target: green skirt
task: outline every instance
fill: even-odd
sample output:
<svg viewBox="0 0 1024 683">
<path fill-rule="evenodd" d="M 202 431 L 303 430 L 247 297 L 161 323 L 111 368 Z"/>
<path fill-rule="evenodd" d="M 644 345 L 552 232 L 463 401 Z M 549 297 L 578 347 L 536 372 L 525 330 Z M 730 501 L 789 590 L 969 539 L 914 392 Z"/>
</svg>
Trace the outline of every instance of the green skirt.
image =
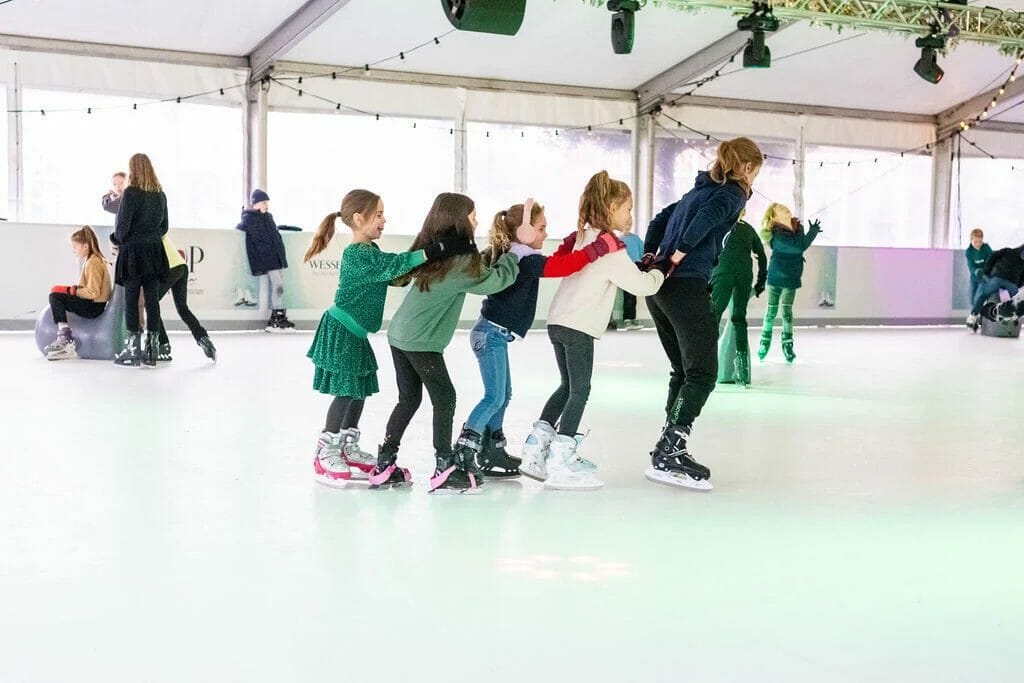
<svg viewBox="0 0 1024 683">
<path fill-rule="evenodd" d="M 355 398 L 365 398 L 379 391 L 377 376 L 378 365 L 368 339 L 355 336 L 341 323 L 326 312 L 322 317 L 307 355 L 315 365 L 313 387 L 316 391 L 333 396 L 345 396 Z"/>
</svg>

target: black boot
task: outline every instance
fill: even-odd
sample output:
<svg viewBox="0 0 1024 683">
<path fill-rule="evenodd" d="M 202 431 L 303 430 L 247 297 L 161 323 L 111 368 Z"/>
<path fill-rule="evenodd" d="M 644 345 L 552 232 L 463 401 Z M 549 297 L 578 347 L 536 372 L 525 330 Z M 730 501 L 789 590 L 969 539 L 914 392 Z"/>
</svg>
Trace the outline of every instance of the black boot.
<svg viewBox="0 0 1024 683">
<path fill-rule="evenodd" d="M 295 324 L 289 320 L 288 320 L 285 309 L 279 309 L 275 312 L 278 314 L 277 325 L 279 329 L 287 331 L 295 329 Z"/>
<path fill-rule="evenodd" d="M 652 464 L 645 474 L 646 478 L 652 482 L 701 490 L 710 490 L 712 486 L 710 480 L 710 470 L 696 461 L 687 451 L 687 441 L 690 434 L 690 426 L 670 424 L 666 426 L 659 440 L 651 454 Z"/>
<path fill-rule="evenodd" d="M 484 479 L 484 473 L 478 461 L 483 449 L 483 435 L 464 427 L 454 447 L 453 454 L 459 467 L 476 486 L 482 486 Z"/>
<path fill-rule="evenodd" d="M 212 342 L 208 336 L 203 336 L 197 340 L 197 344 L 201 347 L 206 357 L 216 363 L 216 349 Z"/>
<path fill-rule="evenodd" d="M 158 347 L 157 362 L 172 362 L 171 347 L 169 342 L 165 343 L 161 342 Z"/>
<path fill-rule="evenodd" d="M 142 355 L 142 362 L 145 367 L 156 367 L 160 345 L 158 332 L 146 332 L 146 345 Z"/>
<path fill-rule="evenodd" d="M 132 367 L 139 367 L 141 363 L 141 334 L 137 332 L 129 334 L 126 340 L 122 351 L 117 354 L 114 359 L 115 364 Z"/>
<path fill-rule="evenodd" d="M 452 494 L 478 493 L 480 489 L 476 487 L 464 471 L 460 469 L 455 455 L 451 452 L 435 452 L 436 463 L 435 471 L 430 480 L 429 493 Z"/>
<path fill-rule="evenodd" d="M 265 329 L 268 332 L 272 332 L 278 330 L 279 311 L 275 308 L 271 313 L 270 317 L 267 322 Z"/>
<path fill-rule="evenodd" d="M 368 476 L 369 488 L 374 489 L 400 488 L 407 485 L 411 485 L 412 481 L 411 476 L 408 470 L 397 466 L 398 445 L 385 440 L 384 444 L 379 447 L 377 464 Z"/>
<path fill-rule="evenodd" d="M 478 458 L 485 477 L 507 478 L 520 476 L 519 467 L 522 463 L 521 458 L 513 456 L 505 450 L 507 442 L 502 431 L 491 433 L 486 429 L 483 450 Z"/>
</svg>

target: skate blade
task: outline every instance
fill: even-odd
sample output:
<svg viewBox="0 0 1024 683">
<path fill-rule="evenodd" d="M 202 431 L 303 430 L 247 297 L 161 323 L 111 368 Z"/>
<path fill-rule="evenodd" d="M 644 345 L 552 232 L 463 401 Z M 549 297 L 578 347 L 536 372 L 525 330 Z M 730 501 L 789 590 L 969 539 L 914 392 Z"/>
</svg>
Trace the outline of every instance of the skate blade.
<svg viewBox="0 0 1024 683">
<path fill-rule="evenodd" d="M 544 482 L 544 488 L 549 490 L 572 491 L 595 491 L 601 489 L 605 484 L 599 481 L 586 483 L 566 482 L 553 482 L 549 479 Z"/>
<path fill-rule="evenodd" d="M 341 489 L 347 488 L 352 483 L 350 479 L 337 479 L 324 475 L 314 474 L 314 481 L 317 483 L 330 488 Z"/>
<path fill-rule="evenodd" d="M 480 487 L 461 489 L 449 488 L 439 488 L 429 491 L 430 494 L 438 496 L 473 496 L 481 494 L 484 490 Z"/>
<path fill-rule="evenodd" d="M 684 474 L 676 474 L 657 470 L 652 467 L 645 470 L 645 478 L 654 483 L 693 490 L 704 491 L 714 490 L 710 480 L 698 480 Z"/>
</svg>

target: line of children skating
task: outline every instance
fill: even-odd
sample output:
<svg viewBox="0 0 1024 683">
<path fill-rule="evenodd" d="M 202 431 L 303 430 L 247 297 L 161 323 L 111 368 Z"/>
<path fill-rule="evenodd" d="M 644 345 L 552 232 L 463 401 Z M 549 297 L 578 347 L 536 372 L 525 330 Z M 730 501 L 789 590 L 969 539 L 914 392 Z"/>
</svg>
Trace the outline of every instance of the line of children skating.
<svg viewBox="0 0 1024 683">
<path fill-rule="evenodd" d="M 333 396 L 312 464 L 317 482 L 341 488 L 356 479 L 366 479 L 371 490 L 411 485 L 411 473 L 397 462 L 402 439 L 426 389 L 432 406 L 435 467 L 429 482 L 430 493 L 479 493 L 487 478 L 527 474 L 551 489 L 594 490 L 602 486 L 596 466 L 578 453 L 584 437 L 578 432 L 591 388 L 595 342 L 605 332 L 618 288 L 646 299 L 671 368 L 663 431 L 654 442 L 645 476 L 656 483 L 701 490 L 711 489 L 710 470 L 690 455 L 687 445 L 694 424 L 716 383 L 718 323 L 712 304 L 709 283 L 723 246 L 743 211 L 764 159 L 759 148 L 746 137 L 722 142 L 711 170 L 699 173 L 693 189 L 651 221 L 641 261 L 634 263 L 615 234 L 632 223 L 632 193 L 627 185 L 601 172 L 592 177 L 581 195 L 577 228 L 550 257 L 539 253 L 547 230 L 542 206 L 529 201 L 500 212 L 493 219 L 488 248 L 481 254 L 473 241 L 477 222 L 474 202 L 463 194 L 439 194 L 409 252 L 385 253 L 375 245 L 385 226 L 383 199 L 370 191 L 354 190 L 344 197 L 340 210 L 324 217 L 305 259 L 326 250 L 339 220 L 352 231 L 352 241 L 343 251 L 340 278 L 333 305 L 323 315 L 308 354 L 314 365 L 314 390 Z M 507 345 L 526 336 L 536 316 L 539 278 L 562 277 L 546 319 L 561 383 L 543 407 L 517 458 L 507 452 L 503 420 L 511 398 L 512 374 Z M 359 423 L 366 399 L 378 391 L 377 363 L 367 335 L 380 329 L 387 286 L 410 284 L 410 290 L 389 324 L 388 335 L 399 395 L 376 455 L 361 449 Z M 466 293 L 485 295 L 480 318 L 469 335 L 486 393 L 466 418 L 461 434 L 453 441 L 455 391 L 442 354 L 453 338 Z M 803 237 L 802 226 L 780 210 L 768 215 L 807 247 L 819 228 Z M 776 285 L 781 298 L 791 281 Z"/>
</svg>

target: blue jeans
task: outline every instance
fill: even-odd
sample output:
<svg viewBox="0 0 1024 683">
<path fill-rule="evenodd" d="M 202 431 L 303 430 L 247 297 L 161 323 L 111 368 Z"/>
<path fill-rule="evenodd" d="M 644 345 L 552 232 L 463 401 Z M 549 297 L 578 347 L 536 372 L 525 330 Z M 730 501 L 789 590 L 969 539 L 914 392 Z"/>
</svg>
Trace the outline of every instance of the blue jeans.
<svg viewBox="0 0 1024 683">
<path fill-rule="evenodd" d="M 990 296 L 997 293 L 1001 289 L 1007 290 L 1011 297 L 1018 293 L 1018 288 L 1015 283 L 1005 279 L 996 277 L 981 277 L 978 289 L 973 301 L 972 314 L 977 315 L 981 310 L 982 306 Z"/>
<path fill-rule="evenodd" d="M 484 319 L 480 319 L 471 331 L 470 339 L 472 348 L 478 360 L 485 391 L 485 395 L 471 412 L 466 422 L 466 426 L 481 435 L 487 428 L 493 433 L 502 429 L 504 416 L 511 397 L 511 380 L 508 355 L 508 343 L 515 338 L 509 331 Z"/>
<path fill-rule="evenodd" d="M 976 296 L 977 296 L 978 290 L 981 283 L 981 279 L 976 275 L 972 273 L 970 276 L 969 291 L 969 301 L 972 306 Z"/>
</svg>

